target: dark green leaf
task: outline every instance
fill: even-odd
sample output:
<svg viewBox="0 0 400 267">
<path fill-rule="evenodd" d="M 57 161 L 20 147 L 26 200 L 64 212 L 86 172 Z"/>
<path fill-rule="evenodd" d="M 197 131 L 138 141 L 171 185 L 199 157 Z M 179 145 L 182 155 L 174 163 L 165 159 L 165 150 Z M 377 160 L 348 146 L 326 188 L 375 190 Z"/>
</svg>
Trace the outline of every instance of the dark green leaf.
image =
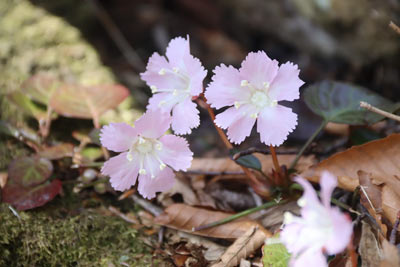
<svg viewBox="0 0 400 267">
<path fill-rule="evenodd" d="M 262 171 L 262 167 L 261 163 L 258 158 L 257 158 L 253 155 L 249 154 L 251 155 L 246 155 L 239 158 L 235 160 L 234 161 L 238 164 L 245 167 L 257 170 L 258 171 Z M 234 149 L 233 148 L 230 152 L 231 156 L 232 156 L 238 152 L 239 152 L 238 150 Z"/>
<path fill-rule="evenodd" d="M 326 121 L 354 125 L 372 124 L 384 118 L 383 116 L 382 116 L 359 107 L 360 101 L 364 101 L 374 106 L 391 113 L 399 108 L 399 104 L 395 104 L 390 101 L 367 89 L 362 87 L 342 82 L 328 81 L 323 81 L 307 87 L 304 92 L 304 99 L 309 108 L 315 113 L 322 116 Z"/>
<path fill-rule="evenodd" d="M 262 260 L 263 264 L 264 267 L 287 267 L 291 256 L 284 245 L 281 243 L 276 243 L 272 244 L 268 244 L 264 245 L 262 250 L 263 252 Z"/>
<path fill-rule="evenodd" d="M 28 187 L 40 184 L 47 180 L 53 172 L 53 166 L 51 162 L 47 159 L 38 157 L 20 157 L 11 162 L 8 171 L 8 175 L 9 179 L 20 185 L 24 187 Z"/>
</svg>

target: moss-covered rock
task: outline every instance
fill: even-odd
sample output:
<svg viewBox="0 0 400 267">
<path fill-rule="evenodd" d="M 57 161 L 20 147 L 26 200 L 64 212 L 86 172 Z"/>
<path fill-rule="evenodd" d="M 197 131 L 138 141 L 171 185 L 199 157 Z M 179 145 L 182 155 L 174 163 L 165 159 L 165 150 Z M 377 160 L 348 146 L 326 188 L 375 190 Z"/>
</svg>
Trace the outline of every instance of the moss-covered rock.
<svg viewBox="0 0 400 267">
<path fill-rule="evenodd" d="M 43 212 L 20 212 L 18 217 L 12 213 L 7 204 L 0 204 L 0 266 L 109 266 L 113 264 L 118 267 L 122 263 L 126 263 L 132 266 L 150 266 L 151 258 L 148 247 L 137 238 L 137 231 L 132 228 L 128 224 L 116 217 L 104 216 L 87 211 L 75 216 L 70 216 L 66 218 L 54 218 Z"/>
</svg>

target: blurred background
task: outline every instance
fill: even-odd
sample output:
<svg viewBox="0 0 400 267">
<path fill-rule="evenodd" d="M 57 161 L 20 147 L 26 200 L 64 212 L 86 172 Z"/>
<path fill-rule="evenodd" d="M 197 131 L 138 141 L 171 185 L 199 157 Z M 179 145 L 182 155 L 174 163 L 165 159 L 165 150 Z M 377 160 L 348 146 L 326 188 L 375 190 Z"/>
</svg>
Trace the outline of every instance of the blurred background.
<svg viewBox="0 0 400 267">
<path fill-rule="evenodd" d="M 216 65 L 223 63 L 238 67 L 249 51 L 264 50 L 270 57 L 282 62 L 291 61 L 299 65 L 301 79 L 308 84 L 325 79 L 331 79 L 351 82 L 373 90 L 386 97 L 396 101 L 400 100 L 400 36 L 388 26 L 390 21 L 400 24 L 400 2 L 396 0 L 359 0 L 355 1 L 341 0 L 115 0 L 111 1 L 89 0 L 0 0 L 0 91 L 7 92 L 18 89 L 24 80 L 39 72 L 52 73 L 62 80 L 86 85 L 97 84 L 120 83 L 129 88 L 131 95 L 116 111 L 106 113 L 102 119 L 102 123 L 119 120 L 132 121 L 139 116 L 146 106 L 150 91 L 140 79 L 139 74 L 144 71 L 149 56 L 156 51 L 163 54 L 170 39 L 179 36 L 190 36 L 192 54 L 200 59 L 209 73 L 204 84 L 208 83 Z M 215 155 L 222 146 L 206 113 L 202 111 L 203 124 L 190 136 L 191 145 L 197 156 Z M 292 106 L 300 115 L 299 127 L 288 142 L 303 142 L 319 124 L 318 119 L 309 114 L 300 100 Z M 64 118 L 53 123 L 52 129 L 63 129 L 75 125 L 73 120 Z M 245 147 L 258 143 L 254 137 Z M 17 115 L 8 115 L 16 120 Z"/>
</svg>

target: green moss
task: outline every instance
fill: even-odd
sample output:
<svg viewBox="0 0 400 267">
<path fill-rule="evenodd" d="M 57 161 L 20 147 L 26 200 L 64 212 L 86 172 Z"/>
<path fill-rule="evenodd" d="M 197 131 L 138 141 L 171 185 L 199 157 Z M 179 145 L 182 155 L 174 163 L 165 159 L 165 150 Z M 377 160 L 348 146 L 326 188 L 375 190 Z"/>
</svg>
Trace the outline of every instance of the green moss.
<svg viewBox="0 0 400 267">
<path fill-rule="evenodd" d="M 139 240 L 137 231 L 131 228 L 128 224 L 116 217 L 105 216 L 89 212 L 65 218 L 54 218 L 43 212 L 20 212 L 20 219 L 13 214 L 6 204 L 0 204 L 0 250 L 2 254 L 0 258 L 0 266 L 107 266 L 111 263 L 118 267 L 123 262 L 135 266 L 150 266 L 151 258 L 149 254 L 149 248 Z"/>
</svg>

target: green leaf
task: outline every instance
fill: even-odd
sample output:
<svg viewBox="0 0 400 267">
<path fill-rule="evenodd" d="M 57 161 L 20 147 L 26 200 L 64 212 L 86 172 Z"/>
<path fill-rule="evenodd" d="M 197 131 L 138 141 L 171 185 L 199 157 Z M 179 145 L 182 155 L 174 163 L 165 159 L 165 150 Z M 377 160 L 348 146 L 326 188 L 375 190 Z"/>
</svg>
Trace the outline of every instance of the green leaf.
<svg viewBox="0 0 400 267">
<path fill-rule="evenodd" d="M 86 162 L 91 162 L 96 160 L 103 156 L 103 153 L 101 149 L 97 147 L 85 147 L 81 152 L 82 157 L 83 155 L 84 160 L 88 161 Z"/>
<path fill-rule="evenodd" d="M 274 243 L 272 244 L 267 244 L 263 246 L 262 250 L 263 254 L 262 258 L 263 266 L 266 267 L 286 267 L 288 266 L 291 255 L 290 254 L 282 243 Z"/>
<path fill-rule="evenodd" d="M 17 91 L 15 91 L 7 95 L 7 99 L 11 102 L 17 106 L 27 115 L 31 116 L 35 118 L 39 121 L 45 118 L 46 116 L 46 111 L 34 103 L 31 99 L 26 96 L 21 92 Z"/>
<path fill-rule="evenodd" d="M 53 171 L 53 166 L 51 162 L 47 159 L 39 157 L 20 157 L 11 162 L 8 171 L 8 175 L 9 179 L 24 187 L 28 187 L 37 185 L 42 183 L 49 178 Z"/>
<path fill-rule="evenodd" d="M 116 107 L 129 95 L 129 91 L 124 86 L 117 85 L 82 86 L 69 84 L 64 84 L 55 91 L 50 101 L 50 105 L 53 109 L 53 110 L 62 115 L 67 117 L 84 118 L 90 119 L 98 117 L 108 110 Z"/>
<path fill-rule="evenodd" d="M 89 137 L 93 143 L 98 145 L 101 146 L 100 137 L 100 129 L 97 129 L 95 128 L 91 130 L 89 134 Z"/>
<path fill-rule="evenodd" d="M 345 124 L 356 125 L 372 124 L 384 118 L 383 116 L 382 116 L 359 107 L 360 101 L 364 101 L 374 106 L 391 113 L 400 107 L 399 103 L 395 104 L 390 101 L 367 89 L 362 87 L 346 83 L 333 81 L 323 81 L 307 87 L 304 91 L 304 100 L 309 108 L 315 113 L 323 117 L 326 121 Z"/>
<path fill-rule="evenodd" d="M 67 143 L 63 143 L 48 147 L 42 148 L 42 150 L 37 153 L 38 155 L 39 156 L 47 159 L 52 160 L 60 159 L 66 157 L 73 157 L 74 149 L 74 148 L 73 144 Z"/>
<path fill-rule="evenodd" d="M 258 158 L 257 158 L 253 155 L 249 154 L 251 155 L 246 155 L 239 158 L 235 160 L 234 161 L 238 164 L 245 167 L 257 170 L 258 171 L 262 171 L 262 167 L 261 163 Z M 232 156 L 240 151 L 236 149 L 232 149 L 230 152 L 231 156 Z"/>
</svg>

